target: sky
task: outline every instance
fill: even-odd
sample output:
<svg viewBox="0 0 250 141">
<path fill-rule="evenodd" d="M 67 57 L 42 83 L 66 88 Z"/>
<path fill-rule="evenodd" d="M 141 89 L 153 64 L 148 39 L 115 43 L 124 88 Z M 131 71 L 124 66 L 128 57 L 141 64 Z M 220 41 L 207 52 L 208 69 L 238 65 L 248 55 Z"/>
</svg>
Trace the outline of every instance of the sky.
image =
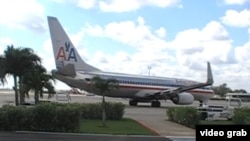
<svg viewBox="0 0 250 141">
<path fill-rule="evenodd" d="M 183 78 L 202 82 L 206 81 L 206 67 L 208 60 L 211 64 L 214 78 L 214 82 L 213 86 L 217 86 L 226 83 L 229 88 L 236 89 L 244 89 L 250 92 L 250 0 L 138 0 L 39 0 L 0 0 L 0 53 L 1 55 L 8 45 L 13 45 L 16 47 L 28 47 L 33 49 L 42 59 L 42 63 L 49 72 L 55 68 L 55 64 L 48 27 L 47 16 L 56 16 L 64 28 L 83 59 L 88 63 L 104 71 L 156 76 Z M 54 86 L 58 89 L 65 89 L 70 88 L 58 80 Z M 13 85 L 12 77 L 8 77 L 8 83 L 1 87 L 10 89 Z"/>
</svg>

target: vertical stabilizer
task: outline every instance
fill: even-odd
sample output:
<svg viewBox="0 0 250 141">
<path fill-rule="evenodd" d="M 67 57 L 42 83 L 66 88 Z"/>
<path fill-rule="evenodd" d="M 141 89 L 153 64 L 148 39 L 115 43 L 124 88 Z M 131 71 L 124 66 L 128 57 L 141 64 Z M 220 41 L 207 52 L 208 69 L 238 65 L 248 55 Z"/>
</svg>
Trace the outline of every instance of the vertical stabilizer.
<svg viewBox="0 0 250 141">
<path fill-rule="evenodd" d="M 207 82 L 205 82 L 211 85 L 212 85 L 214 81 L 213 80 L 212 70 L 211 69 L 210 62 L 208 62 L 207 65 Z"/>
<path fill-rule="evenodd" d="M 72 43 L 64 30 L 59 22 L 57 18 L 48 16 L 48 22 L 50 33 L 53 49 L 55 62 L 56 64 L 57 69 L 59 69 L 68 64 L 72 64 L 75 66 L 75 70 L 78 71 L 100 71 L 100 70 L 90 65 L 83 61 L 76 49 Z"/>
</svg>

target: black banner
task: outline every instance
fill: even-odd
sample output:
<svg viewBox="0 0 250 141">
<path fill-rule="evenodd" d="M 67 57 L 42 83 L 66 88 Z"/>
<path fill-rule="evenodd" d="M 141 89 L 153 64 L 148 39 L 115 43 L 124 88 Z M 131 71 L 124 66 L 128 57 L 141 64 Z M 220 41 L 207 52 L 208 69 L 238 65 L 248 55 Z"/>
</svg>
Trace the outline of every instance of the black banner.
<svg viewBox="0 0 250 141">
<path fill-rule="evenodd" d="M 210 141 L 214 139 L 218 139 L 220 141 L 249 141 L 250 139 L 250 125 L 197 125 L 196 128 L 196 141 L 204 141 L 208 140 Z"/>
</svg>

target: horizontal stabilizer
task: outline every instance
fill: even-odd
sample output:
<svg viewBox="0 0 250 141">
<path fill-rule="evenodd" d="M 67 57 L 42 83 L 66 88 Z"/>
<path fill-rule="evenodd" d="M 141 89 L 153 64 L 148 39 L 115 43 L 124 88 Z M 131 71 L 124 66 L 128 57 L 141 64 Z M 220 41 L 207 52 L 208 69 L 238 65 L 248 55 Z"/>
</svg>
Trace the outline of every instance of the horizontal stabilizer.
<svg viewBox="0 0 250 141">
<path fill-rule="evenodd" d="M 67 65 L 59 69 L 58 72 L 59 73 L 63 75 L 74 77 L 76 74 L 75 68 L 74 64 L 67 64 Z"/>
</svg>

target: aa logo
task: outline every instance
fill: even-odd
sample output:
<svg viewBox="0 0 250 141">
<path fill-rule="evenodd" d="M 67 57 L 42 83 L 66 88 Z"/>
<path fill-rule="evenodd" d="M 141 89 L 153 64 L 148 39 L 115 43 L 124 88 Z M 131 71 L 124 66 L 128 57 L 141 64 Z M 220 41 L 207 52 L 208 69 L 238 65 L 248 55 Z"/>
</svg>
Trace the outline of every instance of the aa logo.
<svg viewBox="0 0 250 141">
<path fill-rule="evenodd" d="M 70 42 L 65 42 L 65 47 L 60 47 L 58 52 L 57 55 L 56 60 L 65 61 L 69 61 L 73 60 L 73 61 L 77 62 L 76 54 L 75 53 L 74 48 L 70 47 Z"/>
</svg>

